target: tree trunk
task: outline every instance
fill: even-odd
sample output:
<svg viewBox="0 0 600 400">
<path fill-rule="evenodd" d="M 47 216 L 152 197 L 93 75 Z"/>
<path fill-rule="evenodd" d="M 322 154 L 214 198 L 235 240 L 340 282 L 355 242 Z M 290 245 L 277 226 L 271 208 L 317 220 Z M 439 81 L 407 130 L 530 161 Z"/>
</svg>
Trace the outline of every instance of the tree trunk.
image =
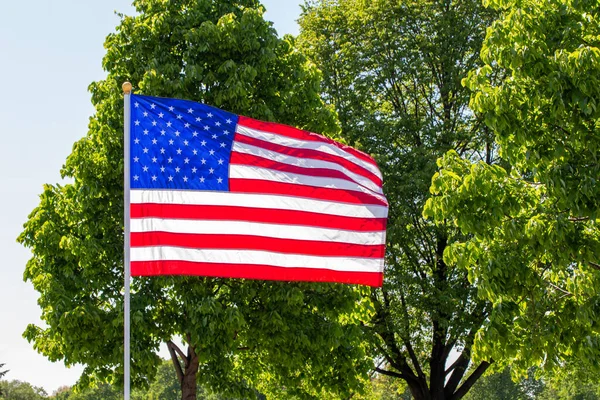
<svg viewBox="0 0 600 400">
<path fill-rule="evenodd" d="M 196 378 L 199 366 L 198 357 L 194 352 L 194 357 L 187 363 L 183 372 L 183 378 L 181 382 L 182 400 L 196 400 L 197 396 L 197 383 Z M 188 349 L 188 354 L 190 353 L 191 345 Z"/>
<path fill-rule="evenodd" d="M 181 400 L 197 400 L 197 381 L 196 379 L 199 368 L 199 363 L 195 348 L 188 344 L 187 355 L 176 345 L 172 341 L 168 341 L 167 344 L 180 386 L 182 395 Z M 189 341 L 189 334 L 188 336 L 188 343 Z"/>
</svg>

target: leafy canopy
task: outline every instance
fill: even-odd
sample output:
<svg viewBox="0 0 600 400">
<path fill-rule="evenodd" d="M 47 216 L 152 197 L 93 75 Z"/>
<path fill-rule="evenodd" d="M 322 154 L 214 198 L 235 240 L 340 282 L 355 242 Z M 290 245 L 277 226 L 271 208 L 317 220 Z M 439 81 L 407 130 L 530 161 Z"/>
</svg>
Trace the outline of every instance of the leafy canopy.
<svg viewBox="0 0 600 400">
<path fill-rule="evenodd" d="M 468 270 L 469 280 L 477 285 L 479 296 L 492 302 L 493 308 L 485 330 L 479 337 L 478 355 L 506 360 L 523 374 L 529 365 L 538 365 L 548 370 L 562 367 L 564 357 L 579 357 L 596 365 L 600 352 L 600 231 L 599 227 L 600 169 L 598 154 L 600 147 L 600 41 L 600 10 L 596 1 L 541 0 L 512 1 L 494 0 L 488 4 L 501 12 L 501 16 L 488 31 L 481 55 L 485 65 L 472 71 L 464 82 L 473 92 L 470 105 L 493 131 L 503 162 L 500 166 L 474 163 L 454 152 L 447 153 L 439 162 L 440 171 L 434 177 L 431 190 L 434 195 L 426 205 L 425 214 L 439 223 L 451 222 L 465 235 L 444 251 L 445 262 Z"/>
<path fill-rule="evenodd" d="M 271 25 L 262 18 L 264 10 L 256 0 L 136 0 L 137 16 L 121 16 L 121 24 L 106 38 L 103 65 L 108 73 L 107 79 L 89 85 L 96 113 L 90 118 L 88 134 L 76 143 L 61 172 L 63 177 L 72 178 L 73 182 L 65 185 L 46 185 L 18 240 L 33 251 L 24 276 L 40 294 L 43 326 L 30 325 L 23 335 L 49 360 L 85 365 L 80 384 L 122 381 L 123 335 L 123 162 L 123 99 L 119 89 L 126 79 L 142 94 L 192 99 L 260 119 L 273 120 L 324 133 L 337 132 L 335 117 L 319 98 L 319 74 L 294 47 L 293 38 L 279 39 Z M 358 320 L 367 314 L 361 288 L 332 284 L 300 284 L 187 277 L 134 278 L 132 284 L 132 371 L 134 384 L 148 384 L 161 361 L 157 355 L 160 344 L 181 337 L 198 358 L 198 381 L 220 392 L 254 394 L 253 385 L 280 388 L 317 395 L 331 390 L 346 395 L 361 385 L 359 372 L 366 368 Z"/>
<path fill-rule="evenodd" d="M 488 316 L 486 301 L 478 297 L 464 270 L 445 263 L 442 252 L 454 239 L 452 226 L 437 226 L 423 218 L 422 213 L 438 158 L 451 149 L 471 158 L 493 159 L 495 155 L 489 133 L 468 107 L 469 91 L 460 83 L 470 70 L 481 65 L 479 54 L 487 25 L 491 23 L 495 13 L 485 9 L 479 1 L 442 2 L 426 0 L 403 1 L 383 0 L 323 0 L 309 2 L 300 21 L 301 33 L 298 41 L 301 47 L 323 72 L 324 100 L 336 108 L 344 137 L 349 143 L 375 155 L 384 175 L 384 190 L 390 203 L 387 236 L 386 276 L 383 289 L 371 292 L 376 314 L 364 324 L 375 365 L 380 373 L 406 381 L 414 398 L 460 398 L 490 364 L 482 361 L 470 374 L 466 371 L 471 361 L 471 347 L 475 335 Z M 459 360 L 446 372 L 447 362 L 453 350 L 459 351 Z"/>
</svg>

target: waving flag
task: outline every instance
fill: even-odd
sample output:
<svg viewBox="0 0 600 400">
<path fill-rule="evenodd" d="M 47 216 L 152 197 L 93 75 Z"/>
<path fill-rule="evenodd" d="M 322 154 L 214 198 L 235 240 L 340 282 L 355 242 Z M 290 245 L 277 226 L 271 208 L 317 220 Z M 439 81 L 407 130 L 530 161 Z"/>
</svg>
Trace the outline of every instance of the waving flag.
<svg viewBox="0 0 600 400">
<path fill-rule="evenodd" d="M 279 124 L 258 121 L 198 103 L 183 100 L 131 95 L 130 148 L 130 230 L 131 274 L 135 276 L 168 275 L 186 275 L 296 281 L 327 281 L 381 286 L 383 278 L 386 221 L 388 208 L 382 189 L 382 177 L 373 159 L 364 153 L 316 134 Z"/>
</svg>

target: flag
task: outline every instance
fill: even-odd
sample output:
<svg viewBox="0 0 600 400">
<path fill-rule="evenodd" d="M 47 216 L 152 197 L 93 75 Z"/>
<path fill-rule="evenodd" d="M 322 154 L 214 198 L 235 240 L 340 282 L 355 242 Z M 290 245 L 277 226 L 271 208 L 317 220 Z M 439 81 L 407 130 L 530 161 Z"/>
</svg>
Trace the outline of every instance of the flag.
<svg viewBox="0 0 600 400">
<path fill-rule="evenodd" d="M 185 275 L 295 281 L 325 281 L 381 286 L 383 278 L 386 224 L 388 205 L 382 190 L 382 176 L 374 160 L 366 154 L 317 134 L 275 123 L 263 122 L 191 101 L 136 95 L 131 95 L 130 142 L 130 247 L 132 276 Z"/>
</svg>

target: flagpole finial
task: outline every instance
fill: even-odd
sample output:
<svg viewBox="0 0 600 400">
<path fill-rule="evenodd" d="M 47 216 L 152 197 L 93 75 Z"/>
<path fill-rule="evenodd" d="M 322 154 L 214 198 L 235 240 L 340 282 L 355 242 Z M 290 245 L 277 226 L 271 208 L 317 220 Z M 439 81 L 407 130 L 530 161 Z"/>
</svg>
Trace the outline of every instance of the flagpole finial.
<svg viewBox="0 0 600 400">
<path fill-rule="evenodd" d="M 132 90 L 132 84 L 129 82 L 127 81 L 122 84 L 122 87 L 124 94 L 131 94 Z"/>
</svg>

